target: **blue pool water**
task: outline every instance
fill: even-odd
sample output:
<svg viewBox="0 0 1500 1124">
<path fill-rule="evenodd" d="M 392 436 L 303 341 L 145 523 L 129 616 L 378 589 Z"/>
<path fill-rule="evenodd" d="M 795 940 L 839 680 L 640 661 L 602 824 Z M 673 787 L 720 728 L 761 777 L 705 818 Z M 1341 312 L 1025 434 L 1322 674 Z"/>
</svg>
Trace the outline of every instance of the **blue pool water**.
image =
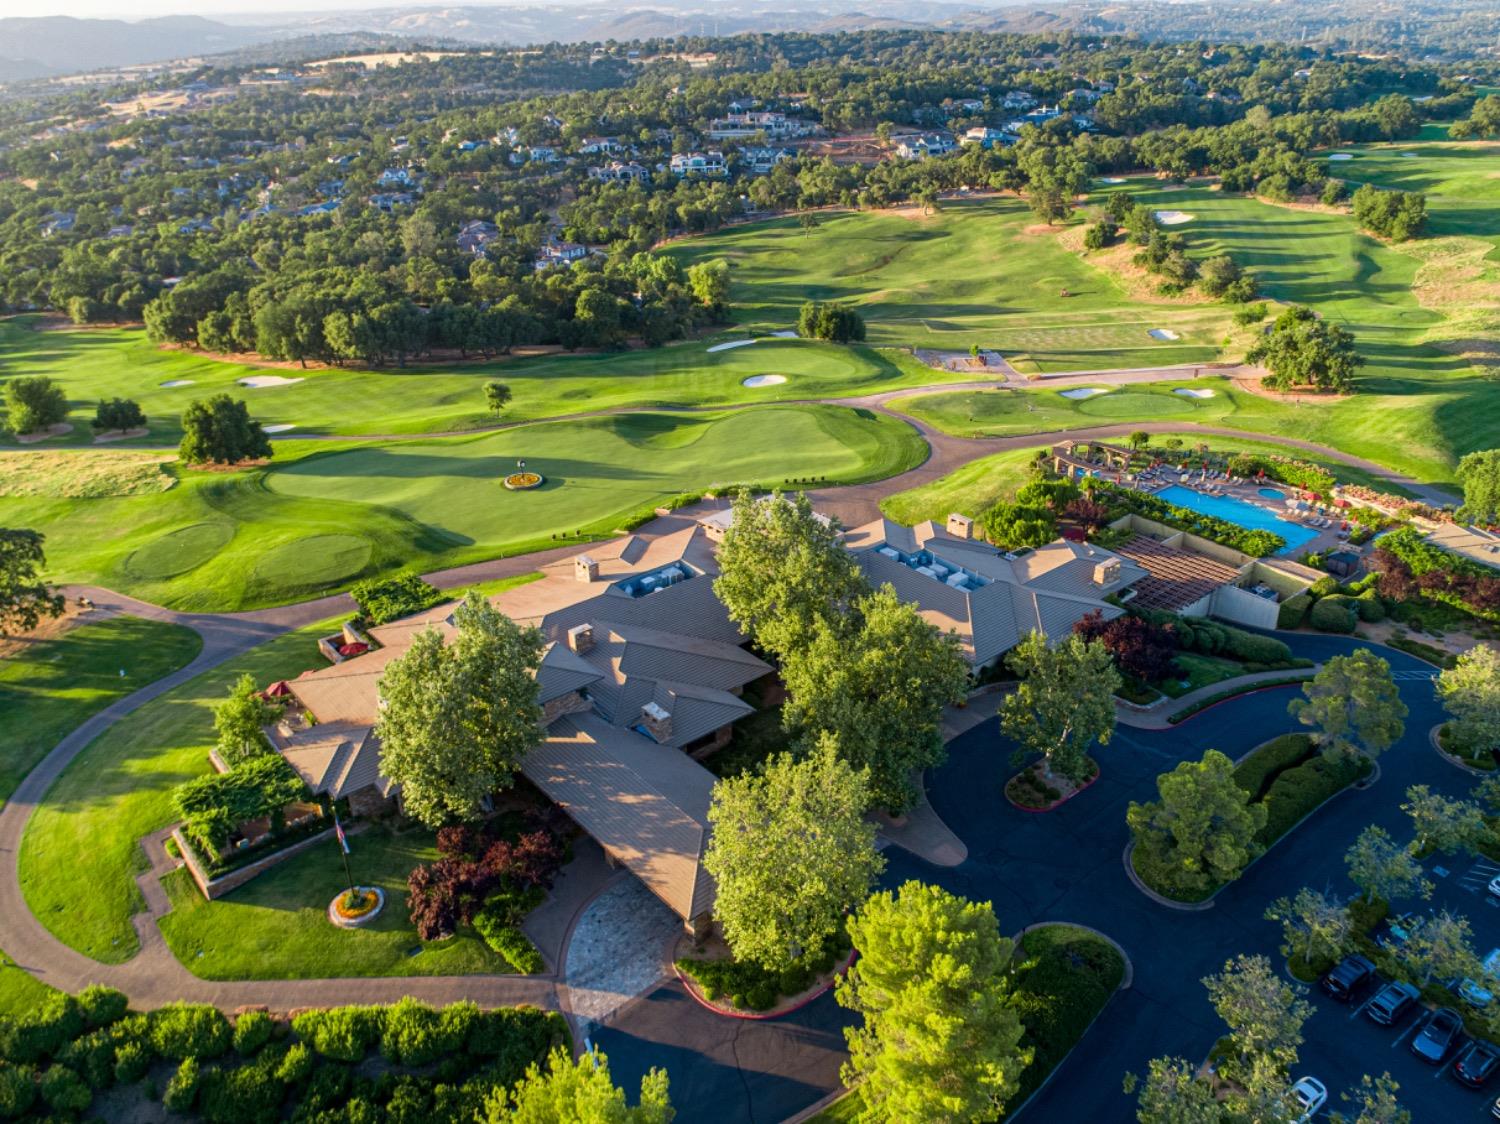
<svg viewBox="0 0 1500 1124">
<path fill-rule="evenodd" d="M 1285 499 L 1285 493 L 1281 491 L 1271 488 L 1259 488 L 1258 492 L 1260 496 L 1274 500 L 1281 500 Z"/>
<path fill-rule="evenodd" d="M 1249 529 L 1270 531 L 1284 538 L 1287 544 L 1278 554 L 1290 554 L 1319 535 L 1317 530 L 1281 518 L 1262 507 L 1229 497 L 1206 495 L 1191 489 L 1173 485 L 1154 494 L 1169 503 L 1228 521 Z"/>
</svg>

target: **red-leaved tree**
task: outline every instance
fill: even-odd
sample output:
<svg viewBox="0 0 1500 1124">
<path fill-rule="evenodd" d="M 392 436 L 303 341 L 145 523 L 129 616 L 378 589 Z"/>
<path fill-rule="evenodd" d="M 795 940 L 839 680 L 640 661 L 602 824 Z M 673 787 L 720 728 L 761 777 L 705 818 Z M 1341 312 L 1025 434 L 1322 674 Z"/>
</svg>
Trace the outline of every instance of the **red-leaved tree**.
<svg viewBox="0 0 1500 1124">
<path fill-rule="evenodd" d="M 1073 630 L 1085 639 L 1101 641 L 1111 654 L 1121 672 L 1147 683 L 1156 683 L 1175 672 L 1174 658 L 1178 645 L 1175 629 L 1153 623 L 1141 617 L 1125 615 L 1106 622 L 1100 610 L 1095 610 L 1077 622 Z"/>
</svg>

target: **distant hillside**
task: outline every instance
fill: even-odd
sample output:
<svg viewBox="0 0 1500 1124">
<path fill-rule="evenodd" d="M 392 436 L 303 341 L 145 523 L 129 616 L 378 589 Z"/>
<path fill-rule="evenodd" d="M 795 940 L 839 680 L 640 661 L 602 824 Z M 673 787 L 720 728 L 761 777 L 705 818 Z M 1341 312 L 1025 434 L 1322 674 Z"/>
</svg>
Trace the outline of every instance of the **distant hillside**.
<svg viewBox="0 0 1500 1124">
<path fill-rule="evenodd" d="M 265 27 L 233 26 L 189 15 L 131 21 L 56 17 L 0 18 L 0 81 L 10 81 L 157 62 L 198 55 L 219 53 L 273 37 L 276 33 Z"/>
</svg>

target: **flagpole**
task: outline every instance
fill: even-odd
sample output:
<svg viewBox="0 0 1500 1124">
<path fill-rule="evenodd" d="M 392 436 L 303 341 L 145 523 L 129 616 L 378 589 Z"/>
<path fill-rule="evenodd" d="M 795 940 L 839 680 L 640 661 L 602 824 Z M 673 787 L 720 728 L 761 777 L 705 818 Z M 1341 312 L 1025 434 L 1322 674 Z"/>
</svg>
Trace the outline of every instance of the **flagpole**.
<svg viewBox="0 0 1500 1124">
<path fill-rule="evenodd" d="M 349 849 L 344 831 L 334 810 L 334 826 L 343 864 L 345 869 L 351 902 L 358 899 L 350 867 L 348 861 Z"/>
</svg>

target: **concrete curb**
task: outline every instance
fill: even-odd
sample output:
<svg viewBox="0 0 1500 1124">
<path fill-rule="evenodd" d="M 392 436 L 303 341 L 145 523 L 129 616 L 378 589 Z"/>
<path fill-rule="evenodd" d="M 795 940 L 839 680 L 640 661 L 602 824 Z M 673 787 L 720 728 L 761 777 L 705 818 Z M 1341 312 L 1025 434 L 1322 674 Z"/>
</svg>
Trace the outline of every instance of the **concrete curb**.
<svg viewBox="0 0 1500 1124">
<path fill-rule="evenodd" d="M 720 1017 L 749 1021 L 768 1021 L 786 1016 L 804 1008 L 833 989 L 836 979 L 845 975 L 857 959 L 857 950 L 851 950 L 848 960 L 834 972 L 834 977 L 822 986 L 801 997 L 788 1005 L 765 1012 L 750 1012 L 725 1009 L 710 1001 L 702 995 L 696 982 L 673 963 L 673 971 L 689 996 L 702 1007 Z"/>
<path fill-rule="evenodd" d="M 1450 765 L 1472 776 L 1483 778 L 1494 774 L 1496 770 L 1483 770 L 1470 765 L 1443 749 L 1439 737 L 1439 732 L 1448 724 L 1444 722 L 1433 727 L 1429 730 L 1428 737 L 1429 743 L 1440 758 Z"/>
<path fill-rule="evenodd" d="M 1187 903 L 1175 901 L 1164 896 L 1148 887 L 1133 868 L 1133 854 L 1136 842 L 1132 839 L 1126 845 L 1122 855 L 1122 859 L 1126 874 L 1136 889 L 1153 902 L 1166 908 L 1181 912 L 1201 912 L 1214 908 L 1216 895 L 1223 890 L 1227 883 L 1217 889 L 1204 901 L 1196 903 Z"/>
</svg>

